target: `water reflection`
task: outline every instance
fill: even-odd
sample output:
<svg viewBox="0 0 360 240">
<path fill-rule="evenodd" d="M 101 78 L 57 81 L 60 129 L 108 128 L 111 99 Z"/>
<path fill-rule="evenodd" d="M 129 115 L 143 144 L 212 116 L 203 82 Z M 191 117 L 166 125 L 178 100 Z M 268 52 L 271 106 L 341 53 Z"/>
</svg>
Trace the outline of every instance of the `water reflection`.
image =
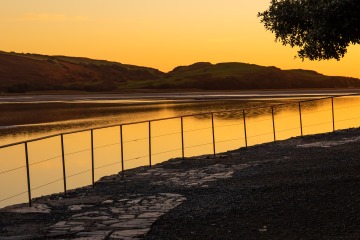
<svg viewBox="0 0 360 240">
<path fill-rule="evenodd" d="M 187 117 L 183 118 L 183 134 L 181 130 L 181 118 L 175 119 L 129 125 L 122 125 L 123 141 L 121 147 L 120 127 L 116 126 L 93 131 L 93 153 L 91 149 L 91 136 L 90 131 L 64 135 L 65 169 L 67 190 L 92 184 L 92 159 L 94 159 L 94 177 L 95 181 L 106 175 L 116 174 L 122 170 L 121 148 L 123 149 L 124 165 L 125 169 L 162 162 L 170 158 L 181 157 L 183 152 L 186 157 L 213 153 L 215 139 L 215 152 L 222 152 L 243 147 L 271 141 L 286 139 L 301 134 L 300 124 L 304 135 L 332 131 L 333 127 L 332 99 L 315 101 L 301 103 L 301 123 L 300 118 L 299 104 L 293 103 L 274 107 L 274 116 L 270 107 L 246 110 L 244 120 L 242 111 L 215 113 L 214 118 L 214 136 L 213 132 L 211 114 Z M 134 110 L 128 106 L 123 108 L 112 106 L 104 111 L 94 111 L 89 119 L 73 120 L 66 120 L 56 123 L 26 126 L 21 134 L 14 132 L 1 136 L 1 145 L 10 141 L 39 136 L 45 132 L 48 134 L 105 124 L 120 123 L 204 112 L 210 112 L 251 107 L 267 104 L 280 104 L 280 100 L 265 102 L 254 102 L 224 101 L 218 102 L 170 104 L 151 106 L 136 106 Z M 56 192 L 64 191 L 62 154 L 61 149 L 61 140 L 59 136 L 28 144 L 32 195 L 35 197 Z M 24 144 L 7 148 L 0 149 L 0 189 L 2 193 L 0 206 L 27 201 L 27 189 Z M 340 129 L 359 126 L 360 114 L 360 99 L 355 97 L 334 98 L 334 105 L 335 129 Z M 19 193 L 23 194 L 10 199 L 6 199 Z M 246 128 L 247 143 L 245 139 L 245 122 Z M 182 139 L 185 143 L 182 150 Z"/>
<path fill-rule="evenodd" d="M 220 111 L 259 106 L 264 104 L 270 104 L 277 101 L 276 100 L 264 102 L 228 101 L 181 103 L 127 106 L 108 104 L 94 104 L 93 106 L 89 104 L 81 105 L 56 104 L 52 106 L 48 104 L 31 106 L 24 107 L 24 106 L 11 105 L 11 108 L 7 106 L 2 106 L 3 113 L 0 117 L 0 124 L 3 128 L 0 128 L 0 145 L 26 140 L 39 137 L 46 135 L 60 133 L 66 131 L 70 131 L 107 125 L 119 124 L 129 122 L 141 121 L 145 119 L 151 119 L 171 117 L 182 115 L 194 114 L 201 112 Z M 196 117 L 202 119 L 204 116 L 201 115 Z M 16 126 L 12 126 L 15 122 Z"/>
</svg>

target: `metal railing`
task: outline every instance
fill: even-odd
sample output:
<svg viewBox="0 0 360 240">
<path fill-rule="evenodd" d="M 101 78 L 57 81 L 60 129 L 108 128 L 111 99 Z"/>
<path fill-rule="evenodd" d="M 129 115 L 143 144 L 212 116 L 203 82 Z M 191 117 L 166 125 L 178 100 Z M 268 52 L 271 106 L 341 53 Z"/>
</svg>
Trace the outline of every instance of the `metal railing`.
<svg viewBox="0 0 360 240">
<path fill-rule="evenodd" d="M 22 145 L 24 146 L 25 160 L 25 166 L 19 167 L 4 171 L 0 171 L 0 175 L 23 168 L 26 168 L 27 191 L 0 200 L 0 202 L 13 198 L 26 193 L 28 194 L 28 198 L 29 206 L 32 206 L 32 190 L 38 189 L 45 186 L 61 181 L 63 182 L 63 190 L 65 197 L 67 194 L 67 179 L 84 173 L 91 172 L 91 183 L 93 188 L 95 185 L 95 170 L 109 166 L 121 164 L 121 171 L 122 177 L 125 177 L 125 170 L 124 161 L 128 161 L 148 157 L 149 167 L 153 166 L 152 159 L 153 156 L 181 150 L 181 157 L 185 159 L 185 149 L 188 149 L 205 145 L 212 145 L 212 151 L 215 156 L 216 152 L 216 143 L 224 142 L 242 139 L 245 141 L 245 147 L 248 147 L 248 141 L 247 124 L 248 118 L 247 113 L 253 110 L 266 109 L 271 110 L 272 132 L 266 133 L 272 135 L 273 141 L 277 141 L 277 133 L 293 130 L 295 128 L 276 131 L 275 109 L 286 105 L 297 104 L 299 119 L 300 136 L 304 136 L 303 127 L 303 118 L 302 105 L 308 102 L 331 99 L 332 126 L 332 130 L 335 131 L 335 117 L 334 98 L 351 97 L 359 96 L 360 93 L 353 94 L 325 97 L 287 103 L 242 109 L 238 109 L 210 112 L 206 112 L 166 118 L 154 119 L 150 120 L 110 125 L 99 127 L 74 131 L 51 135 L 25 141 L 0 146 L 1 149 Z M 62 178 L 32 189 L 31 184 L 30 170 L 29 155 L 28 143 L 34 142 L 55 137 L 60 137 L 61 155 L 34 163 L 36 164 L 54 159 L 61 158 L 62 166 Z M 152 136 L 152 124 L 159 121 L 180 119 L 180 132 L 172 133 L 166 135 L 176 134 L 180 134 L 181 138 L 181 148 L 155 153 L 152 152 L 152 139 L 163 135 Z M 129 159 L 124 159 L 124 146 L 123 129 L 127 125 L 148 124 L 148 137 L 137 140 L 148 140 L 148 153 L 147 155 Z M 196 117 L 209 114 L 211 118 L 211 124 L 212 142 L 204 144 L 196 145 L 185 147 L 184 133 L 196 130 L 184 131 L 184 119 L 190 117 Z M 214 118 L 214 114 L 235 113 L 240 113 L 243 120 L 242 124 L 244 128 L 244 137 L 222 141 L 216 141 Z M 67 176 L 66 169 L 66 156 L 72 155 L 80 152 L 89 151 L 91 152 L 91 170 L 87 170 L 82 172 Z M 90 132 L 91 148 L 66 154 L 65 153 L 64 136 L 77 133 L 82 133 L 84 132 Z M 95 168 L 95 155 L 94 150 L 97 148 L 112 146 L 120 145 L 120 159 L 111 164 Z M 101 129 L 111 128 L 113 127 L 119 127 L 120 142 L 98 147 L 94 147 L 94 131 Z M 232 126 L 230 125 L 222 125 L 225 126 Z"/>
</svg>

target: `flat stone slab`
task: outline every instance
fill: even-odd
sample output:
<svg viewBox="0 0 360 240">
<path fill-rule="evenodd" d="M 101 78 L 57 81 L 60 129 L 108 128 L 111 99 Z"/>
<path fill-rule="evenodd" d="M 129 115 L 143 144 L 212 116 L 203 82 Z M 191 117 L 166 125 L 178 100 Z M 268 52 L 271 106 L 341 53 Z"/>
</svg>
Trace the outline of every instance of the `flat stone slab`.
<svg viewBox="0 0 360 240">
<path fill-rule="evenodd" d="M 150 229 L 151 228 L 145 228 L 147 229 L 135 230 L 128 230 L 116 231 L 112 234 L 110 235 L 110 239 L 134 239 L 135 237 L 139 238 L 144 236 Z"/>
<path fill-rule="evenodd" d="M 170 210 L 176 207 L 187 199 L 180 194 L 166 193 L 161 193 L 154 195 L 136 195 L 123 199 L 113 199 L 100 202 L 98 207 L 92 206 L 91 211 L 86 211 L 90 208 L 81 208 L 83 212 L 71 215 L 68 219 L 58 222 L 49 227 L 46 237 L 63 237 L 76 235 L 77 239 L 127 239 L 140 238 L 148 232 L 152 224 L 161 216 Z M 156 205 L 156 211 L 152 208 Z M 94 208 L 99 209 L 100 206 L 101 210 L 94 210 Z"/>
<path fill-rule="evenodd" d="M 94 207 L 92 206 L 94 205 L 70 205 L 72 206 L 68 206 L 68 209 L 71 211 L 79 211 L 83 209 L 84 208 Z"/>
<path fill-rule="evenodd" d="M 230 166 L 226 166 L 222 164 L 213 165 L 196 169 L 192 169 L 184 172 L 174 171 L 169 170 L 165 174 L 161 168 L 160 174 L 156 174 L 156 169 L 152 169 L 147 171 L 155 178 L 150 184 L 159 186 L 163 185 L 183 187 L 187 188 L 202 187 L 208 187 L 208 183 L 223 179 L 231 178 L 235 170 L 243 169 L 249 167 L 254 166 L 249 164 L 242 164 Z M 163 177 L 166 176 L 166 180 L 156 180 L 156 177 Z"/>
</svg>

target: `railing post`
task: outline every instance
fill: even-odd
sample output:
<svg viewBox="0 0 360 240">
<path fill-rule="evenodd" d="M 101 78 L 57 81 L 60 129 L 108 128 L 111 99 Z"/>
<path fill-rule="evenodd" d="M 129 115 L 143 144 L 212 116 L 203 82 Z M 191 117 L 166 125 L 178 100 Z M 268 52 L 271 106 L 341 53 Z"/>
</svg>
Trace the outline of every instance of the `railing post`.
<svg viewBox="0 0 360 240">
<path fill-rule="evenodd" d="M 246 122 L 246 117 L 245 110 L 243 110 L 243 118 L 244 128 L 245 142 L 245 146 L 248 147 L 247 138 Z"/>
<path fill-rule="evenodd" d="M 151 169 L 152 166 L 152 161 L 151 154 L 152 156 L 151 147 L 151 121 L 148 122 L 149 126 L 148 124 L 149 130 L 149 165 Z"/>
<path fill-rule="evenodd" d="M 63 176 L 64 192 L 65 197 L 67 194 L 67 190 L 66 177 L 66 173 L 65 158 L 64 143 L 63 134 L 59 135 L 61 136 L 61 142 L 62 158 L 62 162 L 63 172 Z"/>
<path fill-rule="evenodd" d="M 32 207 L 31 189 L 30 176 L 29 162 L 28 151 L 28 146 L 26 141 L 25 144 L 25 148 L 26 164 L 27 177 L 28 193 L 29 207 Z"/>
<path fill-rule="evenodd" d="M 332 119 L 333 127 L 333 131 L 335 131 L 335 122 L 334 107 L 334 99 L 332 96 L 331 100 L 332 106 Z"/>
<path fill-rule="evenodd" d="M 301 103 L 300 101 L 298 105 L 299 107 L 299 112 L 300 120 L 300 124 L 301 136 L 303 136 L 303 131 L 302 118 L 301 107 Z"/>
<path fill-rule="evenodd" d="M 215 114 L 211 113 L 212 125 L 212 129 L 213 143 L 213 153 L 215 156 L 216 152 L 215 139 L 214 121 L 214 115 Z"/>
<path fill-rule="evenodd" d="M 91 129 L 91 152 L 92 168 L 92 186 L 94 189 L 94 144 L 93 133 L 93 129 Z"/>
<path fill-rule="evenodd" d="M 123 146 L 123 125 L 120 125 L 120 138 L 121 150 L 120 148 L 121 152 L 120 151 L 121 155 L 121 160 L 122 172 L 122 176 L 124 179 L 124 161 Z"/>
<path fill-rule="evenodd" d="M 271 107 L 272 113 L 272 117 L 273 131 L 274 141 L 276 141 L 276 135 L 275 124 L 274 111 L 274 107 L 273 106 Z"/>
<path fill-rule="evenodd" d="M 181 135 L 182 149 L 182 157 L 184 160 L 184 132 L 183 121 L 183 117 L 181 117 Z"/>
</svg>

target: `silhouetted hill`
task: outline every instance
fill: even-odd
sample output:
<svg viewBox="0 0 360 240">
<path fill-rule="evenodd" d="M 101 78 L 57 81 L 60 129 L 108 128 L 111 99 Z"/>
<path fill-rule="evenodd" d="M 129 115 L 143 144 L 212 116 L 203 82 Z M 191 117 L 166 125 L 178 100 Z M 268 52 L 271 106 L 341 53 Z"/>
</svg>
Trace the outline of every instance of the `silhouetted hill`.
<svg viewBox="0 0 360 240">
<path fill-rule="evenodd" d="M 0 92 L 18 92 L 48 90 L 75 90 L 98 91 L 109 91 L 118 90 L 122 85 L 128 81 L 149 80 L 160 79 L 165 74 L 156 69 L 135 66 L 106 61 L 83 58 L 59 56 L 49 56 L 33 54 L 21 54 L 0 52 Z"/>
<path fill-rule="evenodd" d="M 342 77 L 333 77 L 320 74 L 314 71 L 302 70 L 284 70 L 274 67 L 265 67 L 252 64 L 238 63 L 221 63 L 217 64 L 205 63 L 196 63 L 189 66 L 176 67 L 173 71 L 166 74 L 164 78 L 158 80 L 133 83 L 131 87 L 163 89 L 171 88 L 184 89 L 190 88 L 208 90 L 229 90 L 252 89 L 280 89 L 303 88 L 343 88 L 360 87 L 360 80 L 356 78 Z"/>
<path fill-rule="evenodd" d="M 254 89 L 280 89 L 303 88 L 349 88 L 360 87 L 360 80 L 356 78 L 325 76 L 314 71 L 302 70 L 284 70 L 274 67 L 265 67 L 252 64 L 238 63 L 225 63 L 213 64 L 205 62 L 196 63 L 189 66 L 178 66 L 168 73 L 164 73 L 156 69 L 123 64 L 101 60 L 95 60 L 86 58 L 59 56 L 50 56 L 34 54 L 23 54 L 0 52 L 0 92 L 16 92 L 60 90 L 105 91 L 131 91 L 135 89 L 172 89 L 185 90 L 189 89 L 208 90 L 231 90 Z"/>
</svg>

